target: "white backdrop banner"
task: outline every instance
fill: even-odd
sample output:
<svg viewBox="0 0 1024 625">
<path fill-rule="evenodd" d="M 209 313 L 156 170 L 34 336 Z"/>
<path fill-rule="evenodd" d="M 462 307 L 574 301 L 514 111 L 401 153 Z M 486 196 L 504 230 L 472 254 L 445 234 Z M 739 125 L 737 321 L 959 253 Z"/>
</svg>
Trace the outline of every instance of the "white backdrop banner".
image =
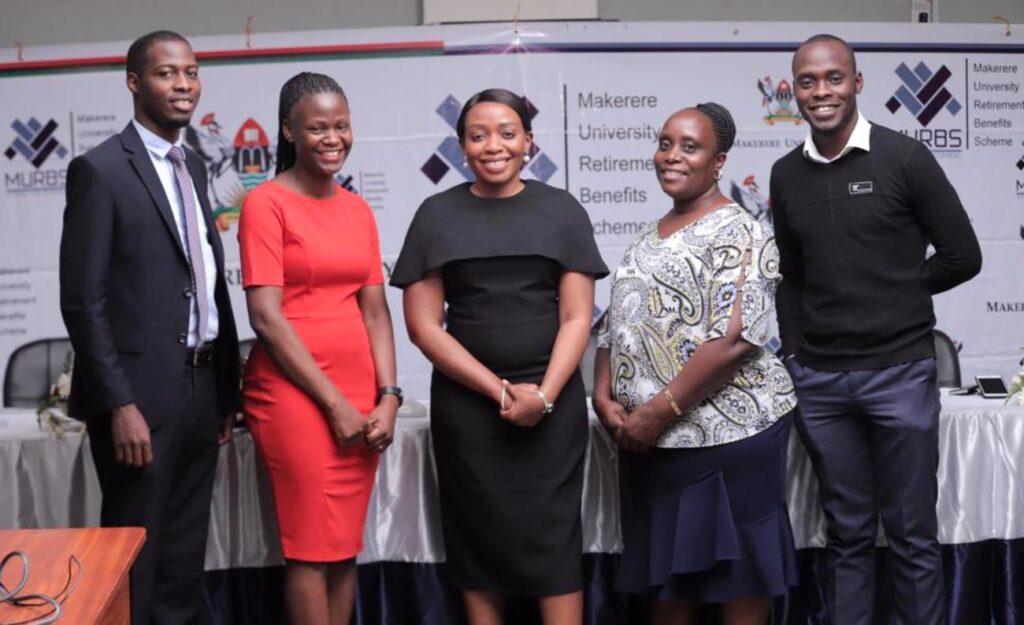
<svg viewBox="0 0 1024 625">
<path fill-rule="evenodd" d="M 642 225 L 661 216 L 671 205 L 657 185 L 651 162 L 660 125 L 674 110 L 705 101 L 719 101 L 731 110 L 739 131 L 725 167 L 724 189 L 760 219 L 769 219 L 768 176 L 773 162 L 802 141 L 807 131 L 792 98 L 790 60 L 797 43 L 816 33 L 829 30 L 853 43 L 866 82 L 858 104 L 868 119 L 918 138 L 935 153 L 960 195 L 982 243 L 985 266 L 979 278 L 935 299 L 938 325 L 960 343 L 964 374 L 1014 372 L 1024 337 L 1024 35 L 995 26 L 975 25 L 740 23 L 576 23 L 494 24 L 256 35 L 248 47 L 236 38 L 193 38 L 200 60 L 204 94 L 185 139 L 207 160 L 211 196 L 225 246 L 235 314 L 242 336 L 251 336 L 240 286 L 236 230 L 239 205 L 249 190 L 272 175 L 278 92 L 284 81 L 301 70 L 333 75 L 348 93 L 356 144 L 338 180 L 365 198 L 374 209 L 380 229 L 386 273 L 393 264 L 414 211 L 424 198 L 467 179 L 453 125 L 464 100 L 481 89 L 499 86 L 524 94 L 533 105 L 536 154 L 524 174 L 570 190 L 589 212 L 604 260 L 613 267 Z M 126 126 L 132 109 L 122 63 L 128 42 L 25 50 L 25 60 L 0 64 L 0 176 L 0 368 L 17 347 L 36 339 L 66 335 L 59 315 L 57 270 L 66 170 L 70 160 Z M 398 347 L 400 382 L 414 398 L 428 395 L 430 366 L 406 338 L 399 290 L 388 288 Z M 609 282 L 598 284 L 595 317 L 608 305 Z M 14 51 L 0 49 L 0 59 L 16 59 Z"/>
</svg>

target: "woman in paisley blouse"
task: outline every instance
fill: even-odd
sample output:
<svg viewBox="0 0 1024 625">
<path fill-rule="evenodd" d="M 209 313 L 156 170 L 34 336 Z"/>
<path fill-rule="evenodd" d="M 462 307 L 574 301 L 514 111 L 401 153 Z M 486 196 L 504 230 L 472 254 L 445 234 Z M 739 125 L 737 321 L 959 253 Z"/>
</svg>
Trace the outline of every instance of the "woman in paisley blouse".
<svg viewBox="0 0 1024 625">
<path fill-rule="evenodd" d="M 672 208 L 628 247 L 613 280 L 611 306 L 600 336 L 595 371 L 594 408 L 623 451 L 620 458 L 624 551 L 616 582 L 619 591 L 646 594 L 653 599 L 652 618 L 657 625 L 695 623 L 701 603 L 719 603 L 725 625 L 763 625 L 768 619 L 771 597 L 782 594 L 797 581 L 794 546 L 784 496 L 785 465 L 791 413 L 796 404 L 792 383 L 782 363 L 764 346 L 769 337 L 778 273 L 778 255 L 770 225 L 760 223 L 721 193 L 717 184 L 736 131 L 727 109 L 710 102 L 672 114 L 662 128 L 653 162 L 662 189 L 672 200 Z"/>
</svg>

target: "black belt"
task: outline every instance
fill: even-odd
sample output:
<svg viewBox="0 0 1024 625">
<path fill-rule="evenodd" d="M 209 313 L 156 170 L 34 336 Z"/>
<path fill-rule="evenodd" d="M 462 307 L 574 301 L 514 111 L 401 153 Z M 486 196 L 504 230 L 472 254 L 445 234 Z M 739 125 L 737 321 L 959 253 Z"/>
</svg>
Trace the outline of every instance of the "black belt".
<svg viewBox="0 0 1024 625">
<path fill-rule="evenodd" d="M 193 367 L 201 367 L 207 365 L 213 360 L 214 354 L 214 348 L 212 343 L 206 343 L 194 348 L 186 348 L 186 364 Z"/>
</svg>

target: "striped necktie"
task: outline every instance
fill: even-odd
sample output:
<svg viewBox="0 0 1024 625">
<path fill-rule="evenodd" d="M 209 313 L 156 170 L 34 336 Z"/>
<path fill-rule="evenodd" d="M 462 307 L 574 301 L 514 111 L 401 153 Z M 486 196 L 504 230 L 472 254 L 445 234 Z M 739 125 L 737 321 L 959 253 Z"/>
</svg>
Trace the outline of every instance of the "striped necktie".
<svg viewBox="0 0 1024 625">
<path fill-rule="evenodd" d="M 207 296 L 206 275 L 199 228 L 199 209 L 196 204 L 196 197 L 191 176 L 187 168 L 183 149 L 179 146 L 172 146 L 168 154 L 172 163 L 181 198 L 186 228 L 186 245 L 191 273 L 193 297 L 198 309 L 198 340 L 197 347 L 205 341 L 209 317 L 209 307 Z"/>
</svg>

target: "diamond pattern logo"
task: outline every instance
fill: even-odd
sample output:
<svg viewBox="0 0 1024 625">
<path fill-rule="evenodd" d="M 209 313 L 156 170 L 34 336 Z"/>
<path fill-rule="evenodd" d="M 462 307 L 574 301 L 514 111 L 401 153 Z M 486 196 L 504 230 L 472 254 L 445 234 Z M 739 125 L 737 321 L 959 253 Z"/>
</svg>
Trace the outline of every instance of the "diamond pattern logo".
<svg viewBox="0 0 1024 625">
<path fill-rule="evenodd" d="M 67 149 L 52 136 L 58 125 L 52 118 L 43 126 L 36 118 L 31 117 L 26 124 L 16 119 L 10 124 L 17 136 L 3 154 L 10 160 L 14 159 L 19 153 L 38 170 L 51 154 L 56 153 L 61 159 L 67 155 Z"/>
<path fill-rule="evenodd" d="M 436 185 L 453 169 L 466 180 L 473 181 L 475 177 L 470 169 L 464 164 L 463 153 L 456 136 L 447 136 L 419 170 Z M 530 152 L 531 160 L 527 168 L 537 179 L 546 182 L 556 173 L 559 167 L 533 142 Z M 462 105 L 455 97 L 449 94 L 436 109 L 436 113 L 443 119 L 454 132 Z M 540 112 L 528 99 L 524 98 L 531 120 Z"/>
<path fill-rule="evenodd" d="M 334 176 L 334 181 L 341 187 L 350 192 L 359 194 L 354 185 L 354 179 L 352 175 L 346 175 L 340 172 Z"/>
<path fill-rule="evenodd" d="M 912 70 L 902 61 L 894 71 L 903 83 L 886 103 L 886 107 L 893 114 L 904 107 L 915 117 L 922 126 L 926 127 L 944 107 L 952 115 L 956 115 L 962 108 L 960 104 L 944 86 L 952 74 L 944 64 L 935 73 L 922 61 Z"/>
</svg>

